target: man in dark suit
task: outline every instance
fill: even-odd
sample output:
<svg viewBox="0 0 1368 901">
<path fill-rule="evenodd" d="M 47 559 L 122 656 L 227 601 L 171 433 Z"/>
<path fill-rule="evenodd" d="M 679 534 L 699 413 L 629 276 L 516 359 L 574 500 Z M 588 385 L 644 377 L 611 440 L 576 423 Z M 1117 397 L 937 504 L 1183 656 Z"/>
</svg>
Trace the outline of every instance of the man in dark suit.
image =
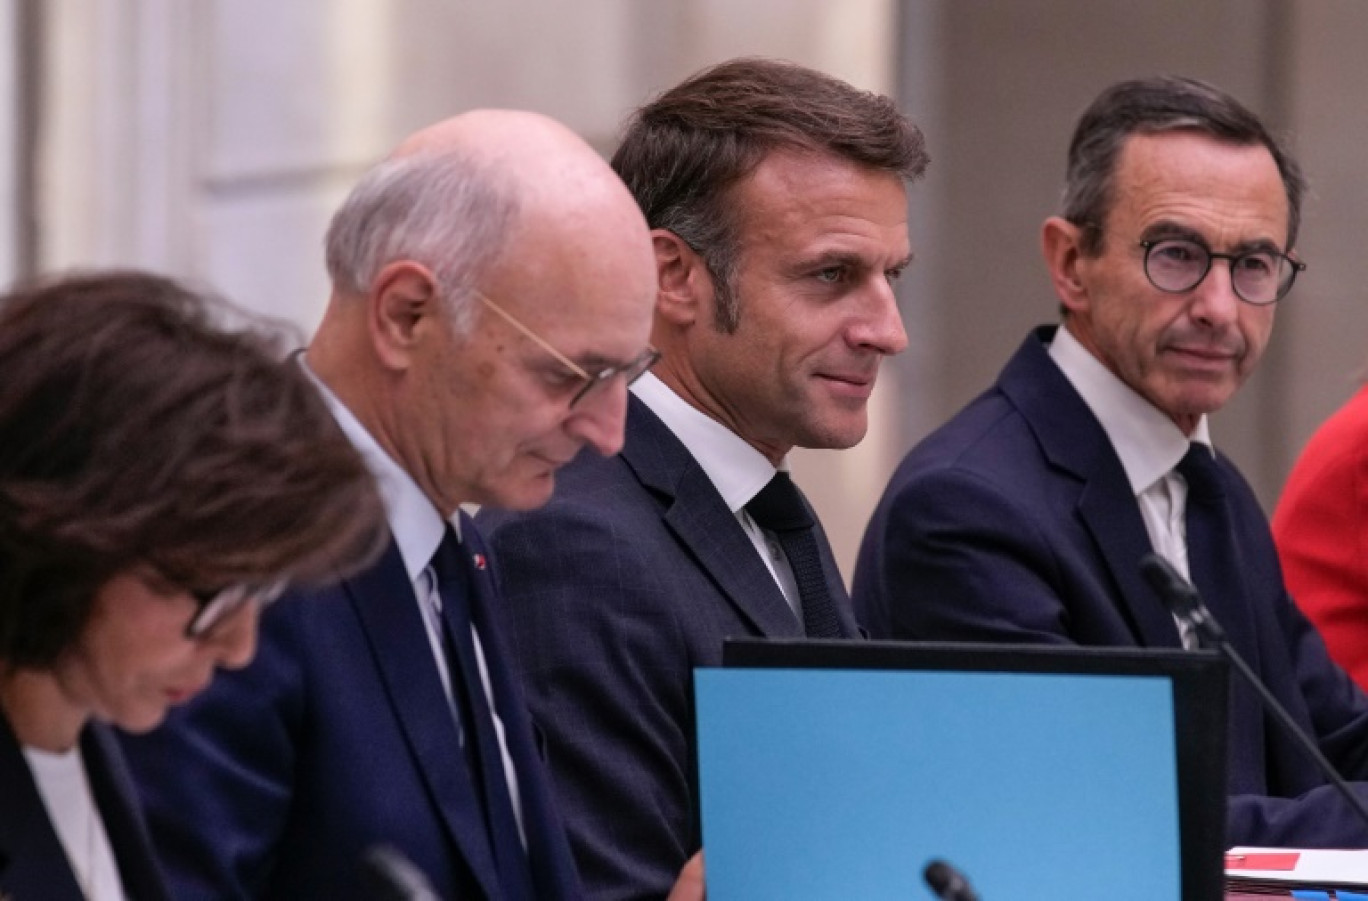
<svg viewBox="0 0 1368 901">
<path fill-rule="evenodd" d="M 461 504 L 469 502 L 526 509 L 550 497 L 555 471 L 582 447 L 607 455 L 620 448 L 627 383 L 655 358 L 647 343 L 655 276 L 645 223 L 620 181 L 586 144 L 547 118 L 523 113 L 478 110 L 418 132 L 364 177 L 335 216 L 328 232 L 327 257 L 333 292 L 320 328 L 301 363 L 314 375 L 340 426 L 371 465 L 385 501 L 393 541 L 378 564 L 330 589 L 281 601 L 262 622 L 260 652 L 254 665 L 220 682 L 158 733 L 129 745 L 153 830 L 177 896 L 192 898 L 373 898 L 357 872 L 364 851 L 388 844 L 419 866 L 442 898 L 555 899 L 581 896 L 573 864 L 497 619 L 495 592 L 485 550 Z"/>
<path fill-rule="evenodd" d="M 791 447 L 850 447 L 866 432 L 866 405 L 881 360 L 906 344 L 891 284 L 909 261 L 904 181 L 920 176 L 926 162 L 921 135 L 889 101 L 800 66 L 740 59 L 698 74 L 639 110 L 613 160 L 652 226 L 659 286 L 652 339 L 663 355 L 629 400 L 625 447 L 611 459 L 582 454 L 564 470 L 551 504 L 533 514 L 482 511 L 506 596 L 534 717 L 548 738 L 548 756 L 586 888 L 598 898 L 659 897 L 699 843 L 692 741 L 692 667 L 718 664 L 725 636 L 857 636 L 841 577 L 810 508 L 788 481 L 785 458 Z"/>
<path fill-rule="evenodd" d="M 1296 164 L 1251 112 L 1212 86 L 1174 77 L 1120 83 L 1103 93 L 1083 116 L 1071 144 L 1063 215 L 1044 222 L 1042 248 L 1063 311 L 1063 325 L 1036 330 L 1007 365 L 995 386 L 912 450 L 895 474 L 865 535 L 852 594 L 863 622 L 876 637 L 1157 647 L 1193 644 L 1139 574 L 1139 560 L 1156 551 L 1193 579 L 1233 643 L 1333 762 L 1351 777 L 1368 778 L 1368 702 L 1328 658 L 1323 643 L 1287 597 L 1264 513 L 1234 466 L 1211 449 L 1207 415 L 1221 407 L 1253 371 L 1272 331 L 1274 304 L 1285 296 L 1302 265 L 1293 256 L 1304 184 Z M 1287 736 L 1265 716 L 1252 690 L 1236 679 L 1231 703 L 1228 838 L 1232 844 L 1362 846 L 1368 831 Z"/>
</svg>

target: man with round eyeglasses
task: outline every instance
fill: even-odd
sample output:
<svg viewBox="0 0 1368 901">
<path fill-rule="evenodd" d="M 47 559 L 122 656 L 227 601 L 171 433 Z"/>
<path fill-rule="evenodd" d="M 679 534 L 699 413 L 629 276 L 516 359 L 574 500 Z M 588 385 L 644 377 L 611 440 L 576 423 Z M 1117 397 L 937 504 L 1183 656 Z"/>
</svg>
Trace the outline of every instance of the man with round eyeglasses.
<svg viewBox="0 0 1368 901">
<path fill-rule="evenodd" d="M 1223 407 L 1255 369 L 1270 337 L 1276 309 L 1305 267 L 1295 252 L 1304 182 L 1296 162 L 1251 111 L 1215 87 L 1185 78 L 1157 77 L 1119 83 L 1104 91 L 1082 116 L 1070 145 L 1063 213 L 1044 222 L 1041 245 L 1064 321 L 1031 334 L 990 389 L 908 453 L 886 490 L 864 537 L 852 591 L 857 610 L 875 638 L 1189 648 L 1197 643 L 1140 576 L 1140 560 L 1156 551 L 1194 581 L 1235 646 L 1348 779 L 1368 779 L 1368 702 L 1330 660 L 1319 637 L 1292 604 L 1283 583 L 1266 518 L 1249 487 L 1229 461 L 1212 450 L 1208 415 Z M 1229 844 L 1352 847 L 1368 844 L 1368 831 L 1289 737 L 1269 722 L 1250 687 L 1231 684 L 1228 837 Z"/>
</svg>

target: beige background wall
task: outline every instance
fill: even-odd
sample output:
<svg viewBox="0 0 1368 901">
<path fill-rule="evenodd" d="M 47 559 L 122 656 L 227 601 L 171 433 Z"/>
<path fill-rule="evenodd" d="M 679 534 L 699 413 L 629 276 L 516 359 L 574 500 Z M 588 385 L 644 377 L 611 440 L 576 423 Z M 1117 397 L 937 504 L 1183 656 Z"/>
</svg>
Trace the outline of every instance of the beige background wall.
<svg viewBox="0 0 1368 901">
<path fill-rule="evenodd" d="M 1056 208 L 1068 134 L 1079 111 L 1107 82 L 1160 70 L 1196 75 L 1225 86 L 1291 134 L 1313 183 L 1300 250 L 1312 266 L 1285 305 L 1265 368 L 1216 424 L 1216 440 L 1237 458 L 1269 504 L 1306 435 L 1353 389 L 1353 375 L 1368 356 L 1360 294 L 1368 278 L 1368 158 L 1368 111 L 1361 99 L 1368 87 L 1368 4 L 1347 0 L 875 0 L 267 0 L 8 0 L 0 17 L 0 38 L 11 48 L 0 77 L 0 277 L 79 265 L 145 265 L 207 281 L 244 303 L 312 328 L 326 296 L 319 243 L 328 215 L 359 172 L 412 127 L 474 106 L 519 106 L 555 114 L 607 153 L 624 115 L 650 95 L 709 62 L 748 53 L 788 57 L 899 97 L 927 134 L 934 160 L 927 180 L 911 192 L 910 221 L 916 261 L 902 293 L 912 346 L 889 370 L 876 398 L 872 434 L 856 452 L 799 454 L 798 478 L 814 497 L 847 568 L 878 493 L 901 452 L 988 383 L 1031 325 L 1055 318 L 1036 244 L 1039 222 Z M 26 123 L 17 97 L 33 102 L 37 120 Z M 29 220 L 37 223 L 36 243 L 23 242 Z M 36 169 L 20 166 L 31 140 Z M 25 60 L 41 74 L 24 78 Z"/>
</svg>

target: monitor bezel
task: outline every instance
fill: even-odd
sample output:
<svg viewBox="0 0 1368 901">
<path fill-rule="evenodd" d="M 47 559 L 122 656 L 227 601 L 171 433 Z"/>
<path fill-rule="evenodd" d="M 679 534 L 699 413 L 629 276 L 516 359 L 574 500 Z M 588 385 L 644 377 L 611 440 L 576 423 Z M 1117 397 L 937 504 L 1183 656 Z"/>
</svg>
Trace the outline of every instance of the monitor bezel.
<svg viewBox="0 0 1368 901">
<path fill-rule="evenodd" d="M 1176 649 L 1089 647 L 1066 645 L 1014 645 L 944 642 L 749 639 L 726 639 L 722 659 L 723 667 L 758 668 L 910 670 L 1009 673 L 1013 672 L 1165 677 L 1173 686 L 1178 791 L 1181 888 L 1184 901 L 1219 901 L 1224 898 L 1224 858 L 1226 837 L 1229 664 L 1218 652 Z"/>
</svg>

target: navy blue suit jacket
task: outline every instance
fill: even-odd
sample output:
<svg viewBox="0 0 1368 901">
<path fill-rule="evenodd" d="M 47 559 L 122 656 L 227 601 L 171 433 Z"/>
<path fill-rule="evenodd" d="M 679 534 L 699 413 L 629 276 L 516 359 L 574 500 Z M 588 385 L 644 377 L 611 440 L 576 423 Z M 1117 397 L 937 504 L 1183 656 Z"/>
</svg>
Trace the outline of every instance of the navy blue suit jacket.
<svg viewBox="0 0 1368 901">
<path fill-rule="evenodd" d="M 498 898 L 493 860 L 470 782 L 461 777 L 465 761 L 413 590 L 396 546 L 368 570 L 313 595 L 285 598 L 263 614 L 259 653 L 250 667 L 219 675 L 207 693 L 176 712 L 160 730 L 126 744 L 145 801 L 149 823 L 174 892 L 186 898 L 363 899 L 356 868 L 362 852 L 379 842 L 393 845 L 425 872 L 442 898 Z M 497 599 L 489 572 L 478 574 L 471 608 L 485 651 L 496 703 L 519 776 L 525 825 L 538 899 L 581 897 L 561 822 L 556 814 L 522 695 L 499 625 L 493 621 Z M 484 552 L 473 524 L 466 518 L 461 529 L 465 548 L 472 553 Z"/>
<path fill-rule="evenodd" d="M 84 901 L 84 896 L 55 831 L 19 745 L 6 719 L 0 714 L 0 897 L 17 901 Z M 168 898 L 119 748 L 108 727 L 90 722 L 81 732 L 80 749 L 94 799 L 108 835 L 126 895 L 132 901 L 161 901 Z"/>
<path fill-rule="evenodd" d="M 720 664 L 723 638 L 735 636 L 802 637 L 803 628 L 746 534 L 696 460 L 647 406 L 633 396 L 629 402 L 624 450 L 608 459 L 586 451 L 559 473 L 553 501 L 540 510 L 514 514 L 482 510 L 478 519 L 493 548 L 534 717 L 547 736 L 549 763 L 586 890 L 595 898 L 663 897 L 680 868 L 698 847 L 692 668 Z M 828 583 L 841 611 L 845 635 L 857 635 L 844 586 L 824 537 L 820 541 Z"/>
<path fill-rule="evenodd" d="M 1054 331 L 1044 328 L 1029 338 L 1003 371 L 997 384 L 911 451 L 894 474 L 864 538 L 854 582 L 856 612 L 875 637 L 1150 647 L 1181 646 L 1174 620 L 1139 574 L 1139 560 L 1153 550 L 1124 470 L 1102 427 L 1049 356 L 1045 345 Z M 1287 596 L 1267 522 L 1251 490 L 1228 460 L 1220 458 L 1219 467 L 1235 529 L 1243 576 L 1226 593 L 1205 599 L 1238 650 L 1347 778 L 1368 778 L 1368 701 L 1330 660 L 1322 641 Z M 1263 712 L 1253 692 L 1239 679 L 1232 680 L 1228 836 L 1230 844 L 1362 847 L 1368 844 L 1368 831 L 1304 755 Z"/>
</svg>

